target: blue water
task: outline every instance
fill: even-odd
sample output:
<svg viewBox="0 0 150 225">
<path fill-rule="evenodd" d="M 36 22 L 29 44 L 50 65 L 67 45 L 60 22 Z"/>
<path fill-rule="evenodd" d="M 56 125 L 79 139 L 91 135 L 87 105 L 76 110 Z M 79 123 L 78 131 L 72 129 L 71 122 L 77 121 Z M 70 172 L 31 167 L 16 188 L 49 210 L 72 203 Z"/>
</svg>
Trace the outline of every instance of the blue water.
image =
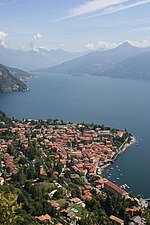
<svg viewBox="0 0 150 225">
<path fill-rule="evenodd" d="M 118 184 L 122 184 L 126 183 L 131 188 L 128 190 L 135 194 L 141 193 L 145 197 L 150 197 L 150 105 L 149 101 L 150 97 L 150 81 L 129 80 L 105 78 L 93 77 L 82 77 L 42 74 L 38 74 L 39 77 L 31 80 L 29 84 L 30 91 L 22 93 L 0 93 L 0 109 L 6 112 L 9 116 L 19 118 L 29 118 L 40 119 L 55 118 L 62 119 L 66 121 L 78 122 L 82 121 L 99 123 L 121 129 L 126 129 L 136 136 L 138 140 L 138 146 L 135 145 L 128 149 L 124 154 L 119 157 L 113 166 L 114 169 L 109 169 L 109 172 L 106 171 L 104 175 L 106 176 L 111 172 L 110 180 L 114 181 Z M 119 166 L 119 172 L 116 166 Z M 117 176 L 120 179 L 116 179 Z"/>
</svg>

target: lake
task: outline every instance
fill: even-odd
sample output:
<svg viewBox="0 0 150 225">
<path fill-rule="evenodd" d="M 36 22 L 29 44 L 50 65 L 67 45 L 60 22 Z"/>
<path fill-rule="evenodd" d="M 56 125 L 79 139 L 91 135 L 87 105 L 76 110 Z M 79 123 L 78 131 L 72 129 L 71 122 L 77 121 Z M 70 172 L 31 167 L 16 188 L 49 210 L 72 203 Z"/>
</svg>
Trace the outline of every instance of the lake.
<svg viewBox="0 0 150 225">
<path fill-rule="evenodd" d="M 24 118 L 43 119 L 53 118 L 61 119 L 65 121 L 80 122 L 82 121 L 108 125 L 109 126 L 120 129 L 126 129 L 132 133 L 138 140 L 138 144 L 131 147 L 122 155 L 117 159 L 113 166 L 104 172 L 105 176 L 109 177 L 110 180 L 115 182 L 119 185 L 126 183 L 130 187 L 129 191 L 135 194 L 141 193 L 145 197 L 150 197 L 150 105 L 149 101 L 150 97 L 150 81 L 132 80 L 116 79 L 87 76 L 79 77 L 62 75 L 38 74 L 38 77 L 30 80 L 29 84 L 30 92 L 10 93 L 0 93 L 0 109 L 6 112 L 8 116 L 15 117 L 20 119 Z"/>
</svg>

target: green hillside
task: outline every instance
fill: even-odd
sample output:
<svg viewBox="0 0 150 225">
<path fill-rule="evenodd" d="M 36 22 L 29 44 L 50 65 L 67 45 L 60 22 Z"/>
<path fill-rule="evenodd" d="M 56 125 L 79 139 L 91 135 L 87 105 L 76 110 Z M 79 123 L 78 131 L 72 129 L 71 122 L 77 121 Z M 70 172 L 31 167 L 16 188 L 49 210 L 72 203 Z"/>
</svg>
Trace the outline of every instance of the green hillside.
<svg viewBox="0 0 150 225">
<path fill-rule="evenodd" d="M 27 85 L 23 82 L 12 75 L 8 69 L 4 66 L 0 65 L 0 92 L 4 92 L 21 91 L 27 91 Z"/>
</svg>

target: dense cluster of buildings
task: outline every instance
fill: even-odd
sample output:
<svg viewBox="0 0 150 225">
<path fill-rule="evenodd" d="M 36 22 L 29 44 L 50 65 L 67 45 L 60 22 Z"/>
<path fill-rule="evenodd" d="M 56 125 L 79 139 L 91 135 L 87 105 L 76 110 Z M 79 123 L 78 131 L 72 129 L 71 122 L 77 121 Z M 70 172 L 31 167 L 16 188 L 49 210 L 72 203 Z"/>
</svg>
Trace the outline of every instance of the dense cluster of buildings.
<svg viewBox="0 0 150 225">
<path fill-rule="evenodd" d="M 2 163 L 0 174 L 4 168 L 7 169 L 9 175 L 16 174 L 18 170 L 16 161 L 13 158 L 7 151 L 8 147 L 18 141 L 21 147 L 25 149 L 29 148 L 30 143 L 35 142 L 41 153 L 42 157 L 49 157 L 44 149 L 55 149 L 56 154 L 51 156 L 53 159 L 53 168 L 55 176 L 62 177 L 68 170 L 70 173 L 70 180 L 78 179 L 81 174 L 87 184 L 83 186 L 81 198 L 72 198 L 71 201 L 76 204 L 80 204 L 85 208 L 85 201 L 93 199 L 92 198 L 91 190 L 93 189 L 107 193 L 107 192 L 123 198 L 129 198 L 129 194 L 124 190 L 106 179 L 101 177 L 100 174 L 101 166 L 111 163 L 114 157 L 118 152 L 120 147 L 127 141 L 127 137 L 123 138 L 128 134 L 124 131 L 114 130 L 101 128 L 100 126 L 94 127 L 88 126 L 84 124 L 61 124 L 58 120 L 57 124 L 49 124 L 45 122 L 39 126 L 36 122 L 30 121 L 17 122 L 13 122 L 13 127 L 7 128 L 0 128 L 0 148 Z M 65 209 L 62 213 L 69 217 L 76 215 L 71 209 Z M 47 169 L 44 163 L 40 168 L 39 174 L 47 176 Z M 36 217 L 39 221 L 50 220 L 50 218 L 48 214 Z M 49 203 L 58 210 L 61 208 L 55 200 L 49 200 Z M 123 221 L 113 216 L 109 218 L 119 224 L 123 224 Z M 61 172 L 55 171 L 55 167 L 59 163 L 63 164 Z M 88 181 L 95 176 L 97 179 L 92 184 Z M 7 139 L 2 138 L 4 132 L 9 133 Z M 3 177 L 0 177 L 0 184 L 2 185 L 4 181 Z M 134 214 L 134 209 L 126 209 Z M 19 156 L 24 157 L 23 153 L 21 151 Z M 118 146 L 117 140 L 119 140 L 120 146 Z M 68 165 L 71 164 L 71 167 Z"/>
<path fill-rule="evenodd" d="M 113 158 L 117 151 L 117 147 L 113 143 L 114 137 L 118 137 L 122 138 L 125 132 L 116 130 L 116 131 L 111 132 L 111 130 L 101 130 L 100 126 L 95 129 L 84 129 L 85 128 L 83 124 L 73 125 L 69 124 L 64 126 L 60 125 L 57 126 L 49 125 L 45 127 L 44 125 L 37 129 L 36 123 L 34 126 L 31 122 L 26 123 L 20 122 L 16 122 L 13 127 L 9 129 L 9 134 L 17 134 L 18 139 L 21 143 L 23 147 L 27 149 L 29 145 L 29 141 L 32 142 L 37 142 L 43 156 L 46 156 L 44 149 L 46 147 L 51 148 L 55 148 L 57 152 L 55 159 L 56 161 L 60 160 L 64 164 L 66 164 L 66 161 L 72 158 L 78 162 L 74 164 L 74 170 L 82 172 L 82 173 L 91 175 L 96 174 L 97 168 L 100 164 L 104 164 L 110 162 Z M 13 158 L 6 153 L 6 151 L 9 145 L 13 144 L 13 139 L 9 138 L 7 141 L 3 139 L 0 140 L 0 148 L 1 152 L 4 152 L 3 157 L 6 165 L 12 173 L 16 173 L 17 169 L 13 163 Z M 0 133 L 7 131 L 7 128 L 0 128 Z M 84 132 L 80 131 L 82 128 Z"/>
</svg>

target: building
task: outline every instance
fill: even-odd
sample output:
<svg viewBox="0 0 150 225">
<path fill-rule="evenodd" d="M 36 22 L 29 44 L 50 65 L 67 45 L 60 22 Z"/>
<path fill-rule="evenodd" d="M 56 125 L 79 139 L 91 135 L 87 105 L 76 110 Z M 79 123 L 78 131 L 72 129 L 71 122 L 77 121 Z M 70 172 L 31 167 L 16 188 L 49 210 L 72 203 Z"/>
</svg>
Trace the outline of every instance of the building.
<svg viewBox="0 0 150 225">
<path fill-rule="evenodd" d="M 55 210 L 59 210 L 60 209 L 60 205 L 54 200 L 48 200 L 48 201 L 51 205 L 53 207 L 57 209 Z"/>
<path fill-rule="evenodd" d="M 111 220 L 117 223 L 117 224 L 124 225 L 124 221 L 121 219 L 113 215 L 112 215 L 109 217 L 110 219 Z"/>
<path fill-rule="evenodd" d="M 47 214 L 43 215 L 34 217 L 42 222 L 43 221 L 50 220 L 52 218 Z"/>
<path fill-rule="evenodd" d="M 117 197 L 126 198 L 130 195 L 125 191 L 116 185 L 109 181 L 104 183 L 104 188 L 106 191 L 111 193 L 112 194 L 116 195 Z"/>
<path fill-rule="evenodd" d="M 4 183 L 4 178 L 2 177 L 0 177 L 0 185 L 1 187 Z"/>
<path fill-rule="evenodd" d="M 124 211 L 129 212 L 133 215 L 139 212 L 143 213 L 143 208 L 135 207 L 131 208 L 126 208 L 126 210 Z"/>
<path fill-rule="evenodd" d="M 130 222 L 129 225 L 143 225 L 144 223 L 144 222 L 140 216 L 136 216 L 132 217 Z"/>
</svg>

